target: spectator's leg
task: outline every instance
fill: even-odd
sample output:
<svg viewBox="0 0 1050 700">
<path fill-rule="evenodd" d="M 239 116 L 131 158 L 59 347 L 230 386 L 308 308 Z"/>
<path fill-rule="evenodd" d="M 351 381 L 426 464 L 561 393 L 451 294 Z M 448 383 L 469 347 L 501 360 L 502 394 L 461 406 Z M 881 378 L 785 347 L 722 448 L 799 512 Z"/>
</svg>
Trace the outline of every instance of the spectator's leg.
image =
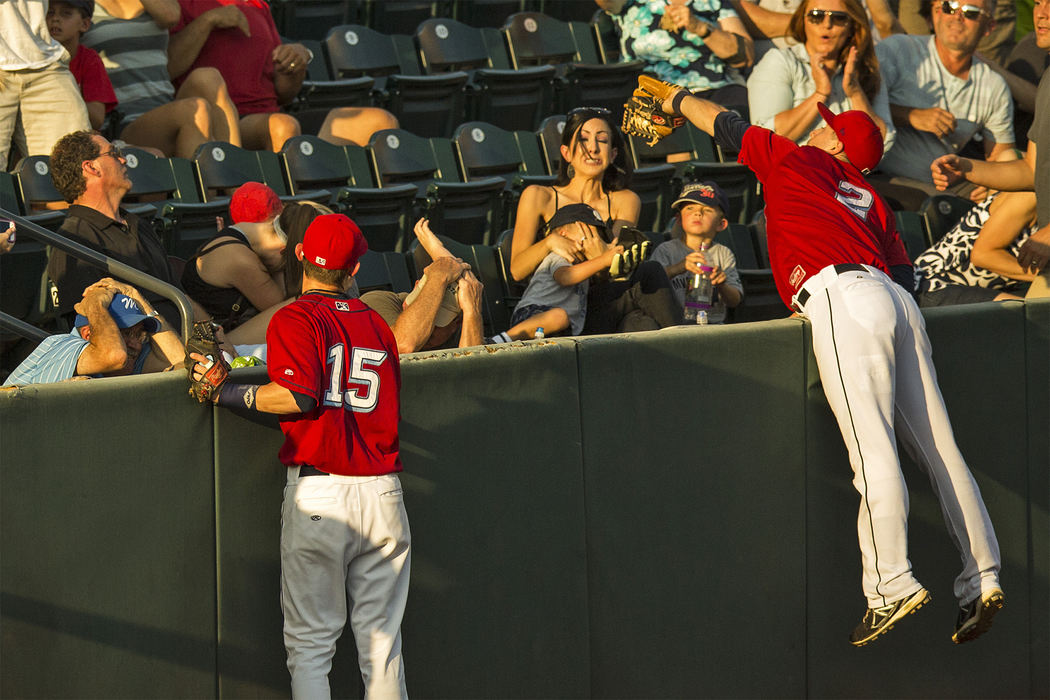
<svg viewBox="0 0 1050 700">
<path fill-rule="evenodd" d="M 297 119 L 291 115 L 278 112 L 273 113 L 260 113 L 247 115 L 241 118 L 240 123 L 241 138 L 243 147 L 250 150 L 270 150 L 275 152 L 279 151 L 287 139 L 301 134 L 301 128 Z"/>
<path fill-rule="evenodd" d="M 174 101 L 145 113 L 122 130 L 119 138 L 128 143 L 156 148 L 168 155 L 191 159 L 198 145 L 211 140 L 211 111 L 207 102 L 201 98 L 189 98 Z"/>
<path fill-rule="evenodd" d="M 176 99 L 199 97 L 208 101 L 211 111 L 212 139 L 226 141 L 238 147 L 242 145 L 239 125 L 240 117 L 237 109 L 228 92 L 226 84 L 221 74 L 217 69 L 207 67 L 196 69 L 190 72 L 176 94 Z"/>
<path fill-rule="evenodd" d="M 367 145 L 371 135 L 380 130 L 399 127 L 399 122 L 393 114 L 383 109 L 370 107 L 359 108 L 355 107 L 334 108 L 329 112 L 318 134 L 321 139 L 339 145 L 355 144 L 363 146 Z"/>
<path fill-rule="evenodd" d="M 21 83 L 21 90 L 14 90 L 18 104 L 18 116 L 15 123 L 14 138 L 25 155 L 48 155 L 56 141 L 67 133 L 91 128 L 84 102 L 72 74 L 63 66 L 57 64 L 39 71 L 26 71 L 15 74 L 5 73 L 5 78 L 14 75 Z M 8 100 L 5 87 L 2 100 Z M 10 144 L 6 143 L 4 151 L 6 160 L 6 147 Z"/>
<path fill-rule="evenodd" d="M 506 333 L 512 340 L 523 340 L 535 338 L 536 329 L 542 327 L 548 336 L 570 328 L 570 319 L 564 309 L 555 307 L 527 319 L 511 327 Z"/>
<path fill-rule="evenodd" d="M 22 78 L 25 74 L 0 70 L 0 171 L 8 170 L 7 163 L 19 116 L 19 108 Z"/>
</svg>

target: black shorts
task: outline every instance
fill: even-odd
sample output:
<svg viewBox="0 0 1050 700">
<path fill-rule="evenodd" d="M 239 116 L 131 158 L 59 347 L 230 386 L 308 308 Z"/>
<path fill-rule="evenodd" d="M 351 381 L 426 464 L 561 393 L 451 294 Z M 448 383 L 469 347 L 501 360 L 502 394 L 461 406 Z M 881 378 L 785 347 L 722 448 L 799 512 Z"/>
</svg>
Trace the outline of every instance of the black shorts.
<svg viewBox="0 0 1050 700">
<path fill-rule="evenodd" d="M 985 302 L 994 300 L 1004 290 L 981 287 L 956 285 L 950 285 L 945 288 L 934 291 L 920 290 L 916 295 L 917 300 L 920 307 L 930 307 L 954 305 Z"/>
</svg>

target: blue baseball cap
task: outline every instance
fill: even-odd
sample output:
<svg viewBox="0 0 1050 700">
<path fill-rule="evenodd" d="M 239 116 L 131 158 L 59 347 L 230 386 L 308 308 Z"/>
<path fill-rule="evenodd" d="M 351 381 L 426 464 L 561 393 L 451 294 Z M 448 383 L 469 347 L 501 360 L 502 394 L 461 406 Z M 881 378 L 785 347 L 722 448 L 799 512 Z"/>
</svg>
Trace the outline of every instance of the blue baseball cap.
<svg viewBox="0 0 1050 700">
<path fill-rule="evenodd" d="M 113 298 L 108 308 L 109 313 L 114 319 L 119 329 L 127 329 L 139 323 L 145 323 L 144 328 L 150 333 L 154 333 L 160 330 L 161 324 L 157 318 L 144 314 L 141 308 L 131 297 L 117 293 Z M 74 326 L 78 328 L 89 325 L 89 321 L 85 316 L 78 314 L 75 319 Z"/>
</svg>

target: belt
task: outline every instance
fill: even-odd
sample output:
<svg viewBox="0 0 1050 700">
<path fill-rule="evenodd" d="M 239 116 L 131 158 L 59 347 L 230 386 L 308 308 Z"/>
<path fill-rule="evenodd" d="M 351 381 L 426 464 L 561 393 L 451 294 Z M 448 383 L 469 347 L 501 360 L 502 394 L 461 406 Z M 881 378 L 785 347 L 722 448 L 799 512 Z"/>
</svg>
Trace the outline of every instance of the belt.
<svg viewBox="0 0 1050 700">
<path fill-rule="evenodd" d="M 330 476 L 330 473 L 322 471 L 308 464 L 299 465 L 299 477 L 314 476 Z"/>
<path fill-rule="evenodd" d="M 836 274 L 840 275 L 850 272 L 869 272 L 868 268 L 864 265 L 853 263 L 847 263 L 843 264 L 837 264 L 833 266 Z M 809 291 L 803 288 L 797 294 L 794 301 L 800 312 L 811 295 Z"/>
</svg>

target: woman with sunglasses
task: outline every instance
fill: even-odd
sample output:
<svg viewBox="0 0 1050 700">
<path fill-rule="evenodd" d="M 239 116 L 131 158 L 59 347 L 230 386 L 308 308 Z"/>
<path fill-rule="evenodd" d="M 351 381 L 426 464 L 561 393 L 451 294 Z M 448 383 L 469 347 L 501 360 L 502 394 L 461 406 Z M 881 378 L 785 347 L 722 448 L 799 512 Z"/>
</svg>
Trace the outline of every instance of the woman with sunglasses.
<svg viewBox="0 0 1050 700">
<path fill-rule="evenodd" d="M 755 68 L 748 82 L 751 119 L 754 124 L 770 129 L 800 144 L 805 144 L 811 131 L 822 125 L 816 104 L 823 102 L 835 113 L 857 109 L 868 114 L 883 133 L 887 151 L 893 141 L 894 133 L 885 86 L 882 85 L 868 17 L 859 0 L 807 0 L 796 9 L 789 23 L 789 35 L 800 43 L 768 52 Z"/>
<path fill-rule="evenodd" d="M 549 235 L 547 225 L 557 210 L 569 204 L 582 203 L 594 209 L 605 219 L 610 238 L 604 245 L 611 248 L 625 226 L 636 226 L 640 210 L 640 198 L 627 188 L 632 170 L 627 158 L 625 141 L 610 112 L 604 108 L 584 107 L 569 111 L 562 133 L 559 171 L 553 186 L 531 185 L 524 190 L 519 201 L 513 234 L 510 270 L 514 280 L 526 281 L 549 254 L 556 254 L 572 264 L 584 260 L 584 241 Z M 666 275 L 659 263 L 643 262 L 627 280 L 616 282 L 595 277 L 590 285 L 584 334 L 658 328 L 681 322 L 681 310 L 676 308 Z"/>
</svg>

